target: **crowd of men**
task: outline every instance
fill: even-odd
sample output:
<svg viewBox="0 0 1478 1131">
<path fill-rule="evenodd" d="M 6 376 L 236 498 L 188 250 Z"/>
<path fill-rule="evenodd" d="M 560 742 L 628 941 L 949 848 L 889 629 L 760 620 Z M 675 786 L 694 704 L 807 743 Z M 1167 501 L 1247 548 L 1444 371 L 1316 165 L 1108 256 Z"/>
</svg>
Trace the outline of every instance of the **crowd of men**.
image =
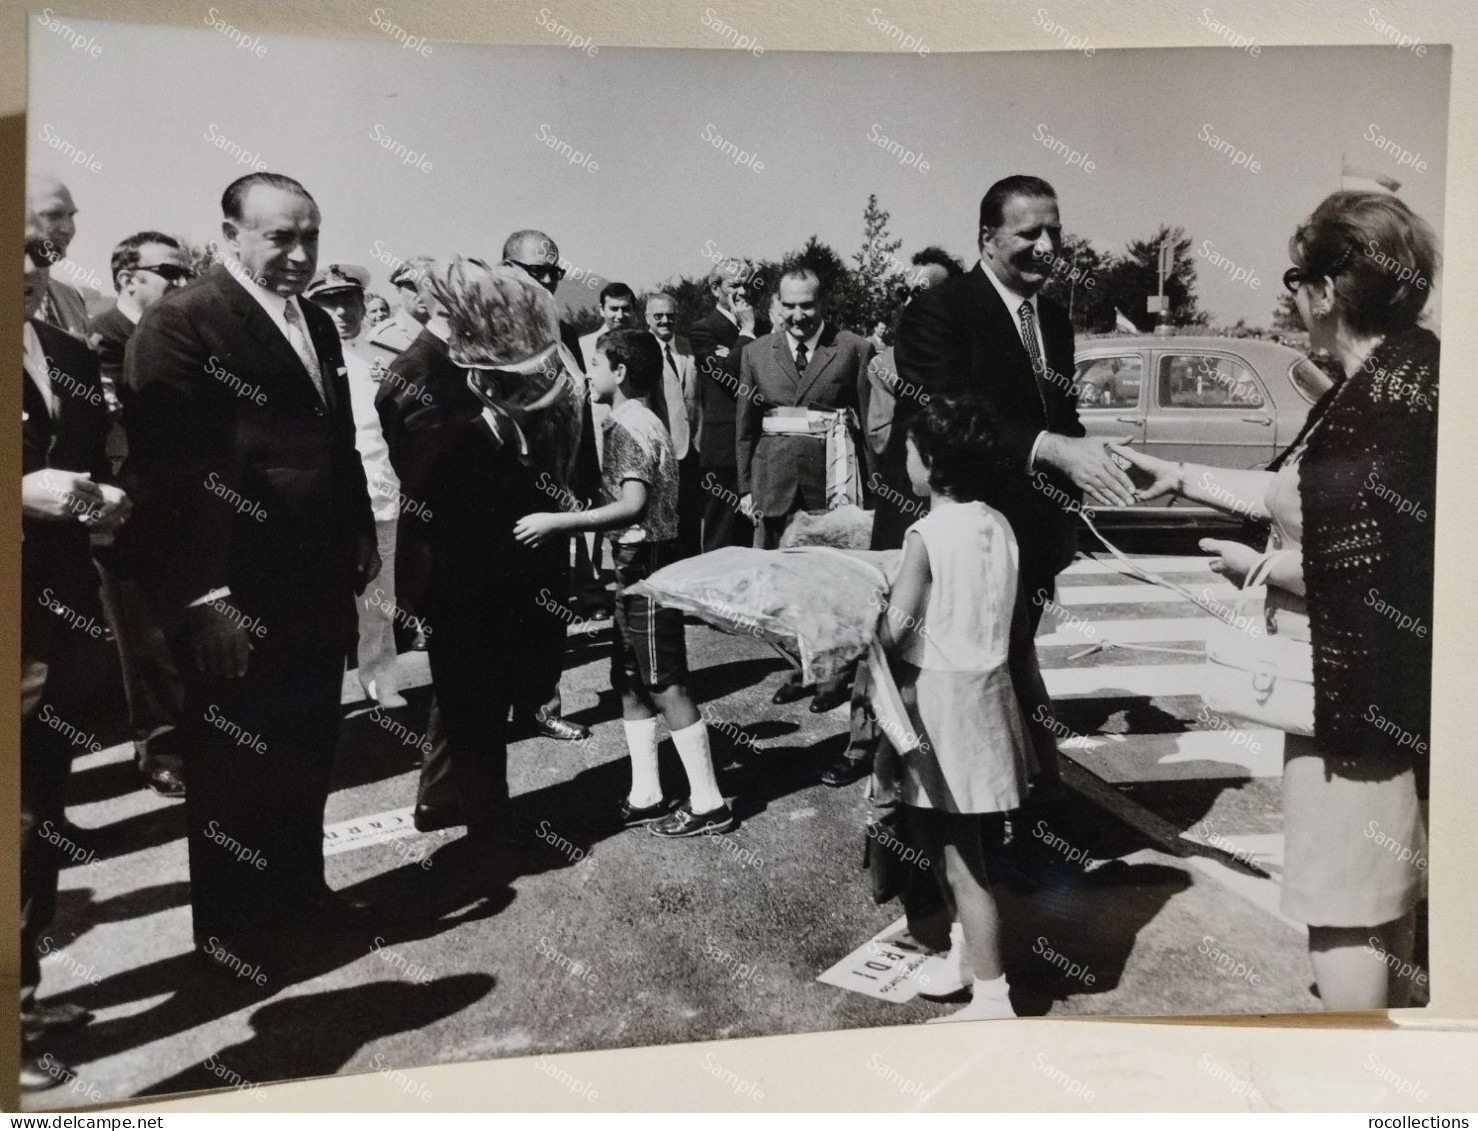
<svg viewBox="0 0 1478 1131">
<path fill-rule="evenodd" d="M 526 848 L 528 835 L 508 795 L 507 741 L 524 734 L 577 742 L 590 732 L 562 715 L 559 686 L 568 620 L 540 592 L 606 607 L 599 543 L 581 536 L 530 546 L 513 536 L 520 517 L 597 501 L 607 409 L 587 401 L 567 507 L 536 476 L 537 460 L 479 431 L 484 408 L 449 351 L 448 311 L 435 282 L 444 265 L 419 257 L 395 266 L 396 309 L 369 291 L 369 273 L 353 263 L 318 264 L 319 210 L 307 188 L 283 175 L 253 172 L 225 188 L 217 261 L 195 276 L 187 247 L 159 230 L 124 237 L 111 257 L 117 304 L 91 320 L 79 293 L 60 276 L 78 211 L 66 185 L 41 173 L 27 178 L 22 675 L 22 1022 L 28 1087 L 50 1087 L 59 1077 L 38 1066 L 50 1032 L 91 1020 L 85 1009 L 39 1003 L 38 943 L 55 908 L 68 776 L 88 692 L 77 686 L 87 639 L 74 627 L 96 605 L 118 647 L 129 725 L 143 785 L 186 804 L 193 934 L 199 961 L 235 969 L 279 933 L 374 921 L 377 910 L 330 891 L 323 878 L 323 819 L 338 735 L 346 657 L 378 711 L 402 708 L 395 656 L 407 646 L 428 649 L 434 696 L 414 823 L 423 831 L 465 824 L 476 857 Z M 757 311 L 747 263 L 718 264 L 708 278 L 714 307 L 679 334 L 672 295 L 646 294 L 643 315 L 662 357 L 662 389 L 650 397 L 679 464 L 678 541 L 688 555 L 737 544 L 773 549 L 794 515 L 836 505 L 819 418 L 850 433 L 871 474 L 854 499 L 874 509 L 873 548 L 898 548 L 912 518 L 901 423 L 929 393 L 973 389 L 992 398 L 1022 475 L 993 501 L 1012 521 L 1021 545 L 1022 593 L 1048 590 L 1073 553 L 1073 518 L 1030 480 L 1034 472 L 1106 506 L 1131 500 L 1133 487 L 1099 442 L 1085 439 L 1069 388 L 1049 375 L 1072 372 L 1073 334 L 1064 313 L 1037 296 L 1061 237 L 1054 191 L 1038 178 L 1014 177 L 994 184 L 980 204 L 981 261 L 971 272 L 936 250 L 917 257 L 895 351 L 833 322 L 819 277 L 803 267 L 783 274 L 768 317 Z M 636 325 L 638 295 L 615 281 L 599 292 L 602 327 L 582 337 L 561 321 L 559 346 L 583 375 L 603 334 Z M 501 258 L 553 294 L 565 272 L 551 236 L 526 228 L 506 237 Z M 866 775 L 875 737 L 854 703 L 852 745 L 822 775 L 840 787 Z M 791 679 L 774 694 L 778 704 L 813 695 L 812 711 L 837 709 L 853 695 L 846 679 L 810 689 Z"/>
</svg>

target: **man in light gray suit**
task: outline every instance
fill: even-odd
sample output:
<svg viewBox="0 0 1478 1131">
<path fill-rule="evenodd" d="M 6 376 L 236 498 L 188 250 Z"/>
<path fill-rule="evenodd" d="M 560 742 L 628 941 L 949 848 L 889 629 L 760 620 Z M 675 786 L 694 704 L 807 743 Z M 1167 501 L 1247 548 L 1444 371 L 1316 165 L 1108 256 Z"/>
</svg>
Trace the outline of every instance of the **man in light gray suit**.
<svg viewBox="0 0 1478 1131">
<path fill-rule="evenodd" d="M 701 531 L 703 508 L 698 452 L 701 412 L 698 395 L 696 362 L 689 342 L 675 333 L 676 319 L 676 301 L 669 295 L 659 291 L 646 299 L 645 312 L 648 327 L 659 342 L 663 358 L 663 397 L 652 399 L 652 408 L 668 427 L 679 466 L 678 541 L 684 557 L 701 553 Z"/>
</svg>

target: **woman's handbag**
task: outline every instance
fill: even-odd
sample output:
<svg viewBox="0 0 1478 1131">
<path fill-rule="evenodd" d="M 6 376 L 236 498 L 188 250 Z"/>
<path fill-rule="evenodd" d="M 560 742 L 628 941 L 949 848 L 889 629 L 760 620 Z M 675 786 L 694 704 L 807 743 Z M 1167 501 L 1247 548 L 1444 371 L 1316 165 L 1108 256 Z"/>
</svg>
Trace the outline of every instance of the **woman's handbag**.
<svg viewBox="0 0 1478 1131">
<path fill-rule="evenodd" d="M 896 807 L 881 813 L 870 821 L 866 827 L 863 860 L 863 866 L 869 873 L 871 893 L 876 904 L 884 904 L 901 895 L 911 866 L 900 855 L 906 846 L 902 838 L 902 819 L 900 809 Z"/>
<path fill-rule="evenodd" d="M 1238 603 L 1231 622 L 1212 626 L 1206 640 L 1207 678 L 1203 699 L 1211 711 L 1243 718 L 1293 734 L 1312 736 L 1314 725 L 1314 693 L 1312 643 L 1271 632 L 1272 618 L 1244 616 L 1245 596 Z M 1263 584 L 1276 556 L 1271 553 L 1259 560 L 1244 582 L 1243 591 Z"/>
</svg>

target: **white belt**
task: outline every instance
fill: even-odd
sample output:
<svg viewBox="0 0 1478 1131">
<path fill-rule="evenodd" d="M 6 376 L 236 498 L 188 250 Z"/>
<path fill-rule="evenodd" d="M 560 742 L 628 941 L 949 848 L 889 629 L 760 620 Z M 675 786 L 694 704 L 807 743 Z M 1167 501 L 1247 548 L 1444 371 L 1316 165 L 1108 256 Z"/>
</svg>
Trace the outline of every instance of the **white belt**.
<svg viewBox="0 0 1478 1131">
<path fill-rule="evenodd" d="M 825 439 L 827 433 L 834 425 L 838 414 L 837 410 L 819 410 L 800 407 L 777 407 L 767 410 L 762 420 L 762 433 L 772 435 L 809 435 L 819 439 Z"/>
</svg>

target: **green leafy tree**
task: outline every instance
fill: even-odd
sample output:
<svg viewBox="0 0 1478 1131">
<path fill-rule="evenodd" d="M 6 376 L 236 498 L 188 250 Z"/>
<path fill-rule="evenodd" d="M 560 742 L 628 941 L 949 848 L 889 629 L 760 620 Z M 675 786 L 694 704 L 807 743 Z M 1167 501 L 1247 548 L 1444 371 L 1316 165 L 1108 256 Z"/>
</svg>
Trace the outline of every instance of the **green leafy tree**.
<svg viewBox="0 0 1478 1131">
<path fill-rule="evenodd" d="M 1296 306 L 1294 296 L 1285 290 L 1279 295 L 1275 305 L 1273 316 L 1273 329 L 1281 333 L 1302 332 L 1305 328 Z"/>
<path fill-rule="evenodd" d="M 852 271 L 856 308 L 853 313 L 857 323 L 853 328 L 865 334 L 870 333 L 873 325 L 878 321 L 891 325 L 898 300 L 896 296 L 897 284 L 904 274 L 896 253 L 901 246 L 901 240 L 889 238 L 887 227 L 891 214 L 880 208 L 875 193 L 869 195 L 864 212 L 864 244 L 854 256 Z"/>
<path fill-rule="evenodd" d="M 1106 288 L 1106 275 L 1113 262 L 1112 258 L 1097 250 L 1088 238 L 1065 232 L 1058 255 L 1051 265 L 1051 273 L 1040 293 L 1069 312 L 1074 329 L 1080 332 L 1110 331 L 1114 324 L 1114 313 Z"/>
<path fill-rule="evenodd" d="M 1195 260 L 1190 253 L 1191 241 L 1182 228 L 1162 225 L 1151 240 L 1130 241 L 1122 255 L 1114 256 L 1101 281 L 1108 302 L 1122 312 L 1142 331 L 1150 331 L 1158 322 L 1160 316 L 1148 313 L 1147 300 L 1158 292 L 1158 253 L 1163 240 L 1170 240 L 1174 248 L 1173 266 L 1165 284 L 1165 291 L 1170 307 L 1169 323 L 1176 326 L 1205 326 L 1208 315 L 1200 309 L 1196 288 Z"/>
</svg>

